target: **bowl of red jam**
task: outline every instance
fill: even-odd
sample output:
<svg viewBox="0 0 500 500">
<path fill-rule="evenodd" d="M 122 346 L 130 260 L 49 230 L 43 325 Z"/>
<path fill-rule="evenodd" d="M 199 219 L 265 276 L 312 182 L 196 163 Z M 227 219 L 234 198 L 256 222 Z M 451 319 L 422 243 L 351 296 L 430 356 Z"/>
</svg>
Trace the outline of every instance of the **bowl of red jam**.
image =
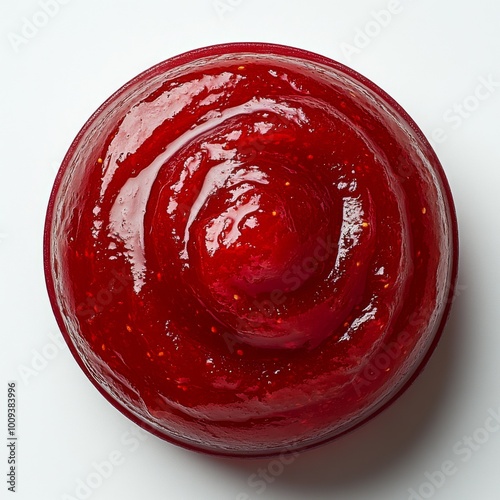
<svg viewBox="0 0 500 500">
<path fill-rule="evenodd" d="M 437 157 L 417 125 L 395 101 L 371 81 L 338 62 L 304 50 L 265 43 L 234 43 L 198 49 L 167 60 L 136 76 L 102 104 L 82 128 L 64 158 L 51 195 L 45 224 L 44 257 L 47 287 L 54 314 L 73 356 L 93 384 L 117 409 L 141 427 L 170 442 L 198 451 L 230 456 L 264 456 L 312 447 L 329 441 L 362 424 L 393 402 L 416 379 L 436 345 L 448 315 L 457 273 L 457 223 L 449 186 Z"/>
</svg>

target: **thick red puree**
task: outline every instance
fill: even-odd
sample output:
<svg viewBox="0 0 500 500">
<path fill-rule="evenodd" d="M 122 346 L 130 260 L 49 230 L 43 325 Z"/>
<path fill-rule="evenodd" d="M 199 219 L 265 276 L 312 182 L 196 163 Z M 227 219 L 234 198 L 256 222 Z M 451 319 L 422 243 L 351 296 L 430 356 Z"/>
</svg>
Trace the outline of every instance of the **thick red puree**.
<svg viewBox="0 0 500 500">
<path fill-rule="evenodd" d="M 46 227 L 46 265 L 48 285 L 56 316 L 74 355 L 93 382 L 124 413 L 145 428 L 166 439 L 195 449 L 230 455 L 263 455 L 312 446 L 338 435 L 367 419 L 390 401 L 409 383 L 429 355 L 444 322 L 456 270 L 456 225 L 446 180 L 431 148 L 406 113 L 374 84 L 339 64 L 310 53 L 272 45 L 236 44 L 208 48 L 167 61 L 134 79 L 104 104 L 85 126 L 66 156 L 52 195 Z"/>
</svg>

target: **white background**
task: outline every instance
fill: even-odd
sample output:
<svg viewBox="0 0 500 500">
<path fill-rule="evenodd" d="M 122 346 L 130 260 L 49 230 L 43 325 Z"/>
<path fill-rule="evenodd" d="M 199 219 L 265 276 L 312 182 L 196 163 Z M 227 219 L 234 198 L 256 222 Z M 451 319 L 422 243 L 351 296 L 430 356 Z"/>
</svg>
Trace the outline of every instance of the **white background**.
<svg viewBox="0 0 500 500">
<path fill-rule="evenodd" d="M 499 257 L 500 229 L 500 3 L 496 0 L 456 1 L 390 0 L 239 0 L 143 1 L 53 0 L 49 17 L 38 0 L 2 1 L 0 9 L 1 102 L 0 211 L 0 343 L 0 497 L 27 500 L 123 499 L 305 500 L 402 500 L 422 498 L 500 500 L 500 426 L 491 415 L 500 413 Z M 296 457 L 292 463 L 220 459 L 189 452 L 143 433 L 104 400 L 82 373 L 61 340 L 46 294 L 42 265 L 42 231 L 46 206 L 57 168 L 76 133 L 102 101 L 129 79 L 153 64 L 184 51 L 211 44 L 234 41 L 268 41 L 305 48 L 344 62 L 382 86 L 410 113 L 431 140 L 449 178 L 458 211 L 461 241 L 459 292 L 440 345 L 419 380 L 392 407 L 360 429 L 331 444 Z M 17 381 L 18 403 L 17 494 L 7 492 L 7 381 Z M 444 467 L 449 475 L 436 472 Z"/>
</svg>

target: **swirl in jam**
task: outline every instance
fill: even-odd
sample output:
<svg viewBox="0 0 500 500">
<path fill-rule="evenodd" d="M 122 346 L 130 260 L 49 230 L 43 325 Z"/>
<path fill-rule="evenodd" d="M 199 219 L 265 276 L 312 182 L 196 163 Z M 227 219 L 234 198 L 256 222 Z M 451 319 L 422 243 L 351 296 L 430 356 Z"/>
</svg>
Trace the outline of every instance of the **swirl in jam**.
<svg viewBox="0 0 500 500">
<path fill-rule="evenodd" d="M 139 76 L 110 99 L 87 124 L 68 153 L 53 194 L 47 224 L 49 289 L 60 324 L 82 368 L 119 408 L 156 434 L 186 446 L 217 453 L 260 455 L 317 444 L 352 427 L 386 404 L 412 377 L 432 345 L 445 315 L 455 267 L 453 215 L 447 184 L 431 149 L 406 114 L 372 84 L 333 62 L 303 60 L 306 53 L 275 48 L 274 55 L 256 45 L 251 52 L 242 46 L 232 54 L 196 52 L 196 64 L 186 58 L 162 64 Z"/>
</svg>

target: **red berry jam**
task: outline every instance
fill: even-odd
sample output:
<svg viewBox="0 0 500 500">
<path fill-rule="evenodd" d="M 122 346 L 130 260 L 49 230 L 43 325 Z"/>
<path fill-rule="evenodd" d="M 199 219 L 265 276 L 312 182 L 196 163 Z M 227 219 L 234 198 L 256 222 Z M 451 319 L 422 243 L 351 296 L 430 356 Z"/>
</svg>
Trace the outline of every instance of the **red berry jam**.
<svg viewBox="0 0 500 500">
<path fill-rule="evenodd" d="M 141 74 L 112 96 L 88 121 L 69 150 L 56 181 L 46 219 L 45 262 L 49 294 L 59 325 L 78 363 L 101 392 L 128 417 L 160 437 L 190 448 L 219 454 L 260 456 L 313 446 L 337 436 L 367 420 L 404 390 L 422 367 L 435 344 L 447 314 L 456 273 L 456 223 L 449 188 L 436 156 L 416 125 L 395 102 L 371 82 L 335 61 L 301 50 L 266 44 L 231 44 L 200 49 L 169 60 Z"/>
</svg>

